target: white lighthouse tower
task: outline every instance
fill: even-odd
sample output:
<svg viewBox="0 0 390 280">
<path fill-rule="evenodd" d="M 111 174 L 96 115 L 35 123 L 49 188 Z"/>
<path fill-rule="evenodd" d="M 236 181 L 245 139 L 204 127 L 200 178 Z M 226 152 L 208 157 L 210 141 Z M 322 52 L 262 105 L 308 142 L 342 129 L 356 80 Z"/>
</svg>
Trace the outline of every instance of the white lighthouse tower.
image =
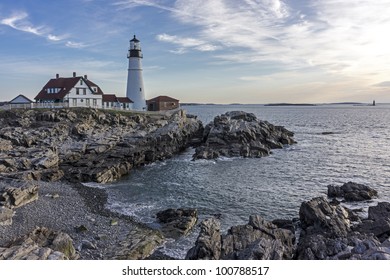
<svg viewBox="0 0 390 280">
<path fill-rule="evenodd" d="M 141 59 L 143 58 L 140 46 L 140 42 L 134 34 L 134 38 L 130 42 L 130 46 L 127 57 L 129 60 L 128 72 L 127 87 L 127 91 L 126 96 L 131 99 L 134 103 L 133 104 L 133 110 L 146 110 L 146 105 L 143 80 Z"/>
</svg>

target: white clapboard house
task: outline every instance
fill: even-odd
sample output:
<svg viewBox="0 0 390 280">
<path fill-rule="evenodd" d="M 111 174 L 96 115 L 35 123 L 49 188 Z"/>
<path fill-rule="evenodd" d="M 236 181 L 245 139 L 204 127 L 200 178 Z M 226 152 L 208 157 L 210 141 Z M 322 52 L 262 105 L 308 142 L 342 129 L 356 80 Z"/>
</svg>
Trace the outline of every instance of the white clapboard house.
<svg viewBox="0 0 390 280">
<path fill-rule="evenodd" d="M 37 107 L 81 107 L 102 108 L 103 93 L 99 86 L 87 79 L 87 75 L 83 76 L 76 76 L 76 72 L 73 72 L 73 77 L 60 77 L 58 73 L 55 78 L 48 81 L 35 98 Z"/>
</svg>

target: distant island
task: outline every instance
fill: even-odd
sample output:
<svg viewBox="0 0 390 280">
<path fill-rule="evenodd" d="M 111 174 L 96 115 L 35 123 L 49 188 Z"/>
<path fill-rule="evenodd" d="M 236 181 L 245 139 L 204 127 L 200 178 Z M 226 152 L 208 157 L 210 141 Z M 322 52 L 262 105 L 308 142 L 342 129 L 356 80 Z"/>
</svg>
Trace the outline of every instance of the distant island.
<svg viewBox="0 0 390 280">
<path fill-rule="evenodd" d="M 329 105 L 367 105 L 366 103 L 354 102 L 340 102 L 336 103 L 329 103 Z"/>
<path fill-rule="evenodd" d="M 302 103 L 272 103 L 268 104 L 263 105 L 265 106 L 317 106 L 316 104 Z"/>
</svg>

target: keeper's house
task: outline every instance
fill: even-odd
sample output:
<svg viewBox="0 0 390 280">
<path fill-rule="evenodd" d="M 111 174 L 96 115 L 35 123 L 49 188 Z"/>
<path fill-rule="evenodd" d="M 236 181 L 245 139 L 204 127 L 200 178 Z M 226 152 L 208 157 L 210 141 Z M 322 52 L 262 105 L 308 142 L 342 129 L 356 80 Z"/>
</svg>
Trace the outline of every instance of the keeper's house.
<svg viewBox="0 0 390 280">
<path fill-rule="evenodd" d="M 59 77 L 59 74 L 56 74 L 56 78 L 49 80 L 35 98 L 37 107 L 81 107 L 102 108 L 103 93 L 99 86 L 89 80 L 86 74 L 84 77 L 80 76 L 76 76 L 76 72 L 73 72 L 73 77 L 66 77 L 68 78 Z"/>
</svg>

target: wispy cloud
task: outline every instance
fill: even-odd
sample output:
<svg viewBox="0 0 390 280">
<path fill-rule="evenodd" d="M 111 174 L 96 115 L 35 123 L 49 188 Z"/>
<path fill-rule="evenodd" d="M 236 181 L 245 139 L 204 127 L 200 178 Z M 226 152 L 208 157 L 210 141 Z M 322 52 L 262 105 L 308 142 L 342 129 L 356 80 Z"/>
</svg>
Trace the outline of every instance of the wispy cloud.
<svg viewBox="0 0 390 280">
<path fill-rule="evenodd" d="M 28 14 L 24 12 L 18 12 L 7 18 L 2 19 L 0 22 L 1 24 L 6 25 L 16 30 L 34 34 L 34 35 L 43 36 L 45 27 L 41 26 L 34 26 L 27 20 L 28 16 Z"/>
<path fill-rule="evenodd" d="M 221 47 L 219 47 L 197 38 L 185 37 L 181 37 L 174 35 L 169 35 L 165 33 L 156 36 L 157 40 L 164 42 L 172 43 L 176 45 L 178 45 L 178 49 L 171 51 L 178 54 L 182 54 L 186 52 L 187 52 L 188 49 L 193 49 L 204 52 L 208 52 L 217 50 Z"/>
<path fill-rule="evenodd" d="M 204 0 L 176 0 L 174 3 L 167 1 L 127 0 L 116 3 L 124 8 L 147 6 L 169 11 L 174 19 L 181 23 L 195 27 L 192 31 L 191 38 L 187 38 L 181 34 L 176 35 L 160 34 L 157 39 L 177 45 L 176 53 L 184 53 L 190 50 L 212 51 L 217 46 L 225 51 L 214 55 L 221 60 L 245 63 L 273 63 L 284 69 L 305 69 L 309 67 L 316 67 L 330 73 L 336 73 L 347 76 L 369 75 L 369 73 L 385 73 L 390 71 L 390 38 L 387 34 L 390 29 L 390 0 L 378 0 L 374 2 L 370 0 L 349 1 L 337 0 L 292 1 L 276 0 L 245 0 L 239 1 L 217 0 L 210 1 Z"/>
<path fill-rule="evenodd" d="M 65 45 L 66 46 L 72 48 L 73 48 L 79 49 L 84 48 L 88 46 L 84 43 L 71 41 L 67 41 Z"/>
<path fill-rule="evenodd" d="M 373 86 L 378 87 L 390 87 L 390 81 L 385 81 L 378 83 L 373 85 Z"/>
<path fill-rule="evenodd" d="M 30 18 L 26 12 L 17 12 L 6 18 L 1 19 L 0 24 L 8 26 L 18 31 L 29 33 L 37 36 L 45 38 L 49 41 L 54 42 L 60 42 L 64 40 L 70 36 L 66 34 L 64 35 L 55 35 L 50 32 L 51 28 L 47 26 L 43 25 L 37 26 L 31 23 L 28 18 Z M 82 48 L 86 46 L 84 43 L 77 43 L 70 41 L 66 41 L 65 46 L 73 48 Z"/>
</svg>

